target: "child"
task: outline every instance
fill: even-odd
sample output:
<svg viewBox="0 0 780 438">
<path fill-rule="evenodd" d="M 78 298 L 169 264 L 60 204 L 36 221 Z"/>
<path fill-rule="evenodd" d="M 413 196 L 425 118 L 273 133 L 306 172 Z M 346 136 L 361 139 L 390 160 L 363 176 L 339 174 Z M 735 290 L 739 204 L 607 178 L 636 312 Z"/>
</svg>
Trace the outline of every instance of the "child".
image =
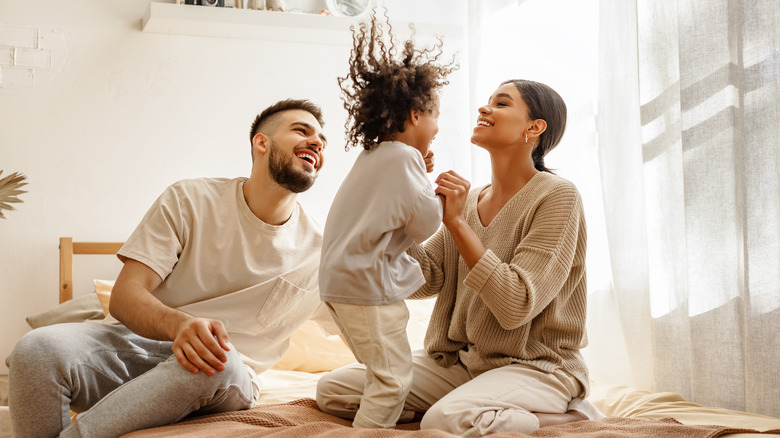
<svg viewBox="0 0 780 438">
<path fill-rule="evenodd" d="M 374 12 L 370 22 L 353 29 L 353 47 L 348 75 L 338 80 L 347 112 L 347 149 L 361 145 L 363 149 L 342 184 L 331 207 L 325 227 L 319 276 L 321 298 L 327 305 L 347 343 L 358 360 L 366 366 L 367 384 L 352 426 L 362 428 L 390 428 L 395 426 L 412 383 L 412 360 L 406 330 L 409 313 L 404 300 L 425 283 L 420 267 L 405 251 L 414 242 L 421 243 L 433 234 L 441 224 L 442 206 L 426 176 L 426 158 L 430 164 L 429 145 L 438 130 L 439 103 L 438 90 L 447 83 L 446 78 L 458 65 L 435 65 L 442 52 L 441 40 L 430 50 L 416 50 L 411 39 L 404 44 L 400 59 L 396 59 L 392 33 L 387 32 L 388 42 L 383 41 L 385 34 Z"/>
</svg>

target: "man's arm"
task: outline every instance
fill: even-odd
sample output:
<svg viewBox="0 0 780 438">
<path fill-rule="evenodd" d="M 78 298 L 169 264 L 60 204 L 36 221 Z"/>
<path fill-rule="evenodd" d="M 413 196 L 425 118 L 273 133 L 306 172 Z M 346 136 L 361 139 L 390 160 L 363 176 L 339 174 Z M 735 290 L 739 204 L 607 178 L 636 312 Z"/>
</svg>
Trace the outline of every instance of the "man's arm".
<svg viewBox="0 0 780 438">
<path fill-rule="evenodd" d="M 225 369 L 223 363 L 228 359 L 224 352 L 229 349 L 227 332 L 221 321 L 202 318 L 196 318 L 184 312 L 168 307 L 157 299 L 151 292 L 161 284 L 162 280 L 156 272 L 146 265 L 133 259 L 127 258 L 112 290 L 109 310 L 114 317 L 138 335 L 153 339 L 173 342 L 172 349 L 179 363 L 189 371 L 195 374 L 200 370 L 210 376 Z"/>
</svg>

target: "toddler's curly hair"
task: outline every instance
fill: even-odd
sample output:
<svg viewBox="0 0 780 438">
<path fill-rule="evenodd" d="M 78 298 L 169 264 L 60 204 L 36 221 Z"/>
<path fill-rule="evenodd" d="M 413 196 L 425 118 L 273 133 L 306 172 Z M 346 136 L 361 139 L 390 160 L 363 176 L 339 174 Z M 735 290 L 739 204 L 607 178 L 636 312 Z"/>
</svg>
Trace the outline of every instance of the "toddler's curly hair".
<svg viewBox="0 0 780 438">
<path fill-rule="evenodd" d="M 392 28 L 386 11 L 384 23 L 378 22 L 375 9 L 371 14 L 370 22 L 364 22 L 350 28 L 353 34 L 353 47 L 350 55 L 348 75 L 338 78 L 342 99 L 348 116 L 345 126 L 347 143 L 344 149 L 361 145 L 368 151 L 381 139 L 397 132 L 403 132 L 410 110 L 431 111 L 438 101 L 438 90 L 448 83 L 447 76 L 459 67 L 454 59 L 447 64 L 439 65 L 435 64 L 443 54 L 443 39 L 437 36 L 433 47 L 421 50 L 414 47 L 414 27 L 410 39 L 404 42 L 401 55 L 397 56 Z"/>
</svg>

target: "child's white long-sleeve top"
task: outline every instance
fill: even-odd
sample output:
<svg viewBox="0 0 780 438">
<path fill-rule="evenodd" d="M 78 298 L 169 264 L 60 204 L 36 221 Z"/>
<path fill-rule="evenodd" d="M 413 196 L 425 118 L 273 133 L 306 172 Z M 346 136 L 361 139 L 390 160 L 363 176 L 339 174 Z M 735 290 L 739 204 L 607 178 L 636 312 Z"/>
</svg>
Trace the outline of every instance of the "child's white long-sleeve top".
<svg viewBox="0 0 780 438">
<path fill-rule="evenodd" d="M 427 179 L 425 165 L 421 152 L 402 142 L 382 142 L 370 150 L 362 150 L 338 191 L 330 209 L 325 226 L 319 273 L 320 296 L 323 301 L 364 305 L 381 305 L 403 300 L 425 283 L 420 266 L 405 252 L 412 243 L 421 243 L 436 232 L 442 221 L 442 205 Z"/>
</svg>

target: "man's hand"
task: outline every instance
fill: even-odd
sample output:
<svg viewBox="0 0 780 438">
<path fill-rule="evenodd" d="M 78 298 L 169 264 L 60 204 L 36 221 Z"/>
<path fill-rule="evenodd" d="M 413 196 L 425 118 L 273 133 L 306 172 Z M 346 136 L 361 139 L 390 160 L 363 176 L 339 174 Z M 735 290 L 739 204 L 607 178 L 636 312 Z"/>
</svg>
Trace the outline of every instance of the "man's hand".
<svg viewBox="0 0 780 438">
<path fill-rule="evenodd" d="M 225 369 L 224 362 L 228 361 L 225 351 L 229 351 L 228 336 L 222 321 L 200 318 L 192 318 L 185 321 L 179 326 L 172 346 L 173 352 L 179 362 L 184 368 L 193 373 L 201 371 L 210 376 Z"/>
<path fill-rule="evenodd" d="M 140 336 L 163 341 L 173 341 L 172 350 L 178 361 L 184 368 L 193 373 L 201 371 L 210 376 L 225 369 L 224 362 L 228 361 L 225 352 L 230 350 L 227 332 L 224 325 L 221 321 L 195 317 L 179 310 L 168 307 L 158 300 L 151 292 L 161 284 L 162 280 L 150 267 L 133 259 L 126 259 L 114 286 L 110 303 L 110 313 L 128 328 Z"/>
<path fill-rule="evenodd" d="M 424 159 L 425 164 L 427 173 L 432 173 L 434 169 L 434 155 L 433 151 L 429 149 Z"/>
</svg>

